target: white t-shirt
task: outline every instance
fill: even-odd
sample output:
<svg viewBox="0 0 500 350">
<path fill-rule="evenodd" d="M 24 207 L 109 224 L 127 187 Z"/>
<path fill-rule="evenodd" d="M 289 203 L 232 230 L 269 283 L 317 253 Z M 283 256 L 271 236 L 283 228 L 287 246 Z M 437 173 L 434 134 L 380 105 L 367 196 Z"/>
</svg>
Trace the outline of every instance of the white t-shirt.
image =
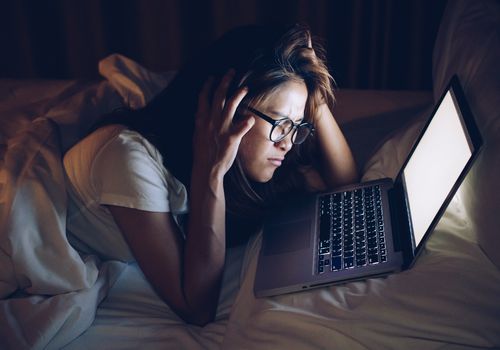
<svg viewBox="0 0 500 350">
<path fill-rule="evenodd" d="M 117 259 L 130 262 L 135 260 L 123 236 L 106 205 L 113 205 L 153 212 L 171 212 L 178 224 L 182 215 L 188 212 L 187 192 L 185 186 L 172 175 L 163 165 L 162 157 L 157 149 L 138 133 L 119 125 L 110 125 L 99 129 L 85 138 L 69 150 L 64 157 L 64 167 L 66 172 L 69 201 L 68 206 L 67 228 L 69 232 L 68 239 L 77 249 L 87 253 L 96 254 L 105 259 Z"/>
</svg>

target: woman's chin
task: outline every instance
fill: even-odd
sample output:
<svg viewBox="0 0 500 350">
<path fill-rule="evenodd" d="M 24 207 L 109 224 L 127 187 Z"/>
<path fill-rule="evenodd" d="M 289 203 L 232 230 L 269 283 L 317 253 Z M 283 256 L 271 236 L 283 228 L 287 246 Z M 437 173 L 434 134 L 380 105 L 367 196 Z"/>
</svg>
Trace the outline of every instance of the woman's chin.
<svg viewBox="0 0 500 350">
<path fill-rule="evenodd" d="M 273 171 L 268 170 L 261 172 L 257 174 L 251 174 L 250 177 L 253 181 L 261 183 L 265 183 L 269 182 L 272 178 L 274 174 L 275 169 L 271 170 Z"/>
</svg>

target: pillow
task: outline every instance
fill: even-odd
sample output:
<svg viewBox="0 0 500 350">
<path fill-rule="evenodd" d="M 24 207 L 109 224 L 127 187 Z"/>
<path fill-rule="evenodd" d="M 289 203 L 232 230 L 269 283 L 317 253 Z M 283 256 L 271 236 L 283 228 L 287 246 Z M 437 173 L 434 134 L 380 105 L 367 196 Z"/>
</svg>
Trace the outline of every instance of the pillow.
<svg viewBox="0 0 500 350">
<path fill-rule="evenodd" d="M 424 126 L 426 121 L 420 118 L 397 132 L 380 147 L 370 159 L 366 163 L 363 171 L 362 182 L 383 178 L 390 178 L 395 179 L 398 174 L 400 169 L 407 157 L 420 132 Z"/>
<path fill-rule="evenodd" d="M 79 254 L 70 246 L 66 238 L 66 213 L 67 207 L 64 175 L 61 158 L 61 148 L 56 124 L 48 118 L 37 118 L 27 128 L 9 140 L 1 170 L 3 183 L 0 194 L 0 299 L 5 298 L 19 289 L 31 294 L 58 294 L 89 287 L 96 282 L 98 271 L 94 261 L 83 261 Z"/>
<path fill-rule="evenodd" d="M 119 54 L 112 54 L 99 62 L 99 71 L 101 75 L 107 79 L 123 99 L 124 104 L 133 109 L 141 108 L 148 102 L 168 84 L 174 76 L 176 72 L 154 73 L 146 69 L 134 61 L 126 57 Z"/>
<path fill-rule="evenodd" d="M 461 187 L 465 206 L 474 226 L 479 244 L 494 264 L 500 269 L 500 235 L 497 230 L 500 225 L 500 217 L 495 214 L 500 212 L 500 196 L 497 189 L 500 172 L 500 101 L 500 2 L 491 0 L 470 1 L 464 0 L 448 2 L 435 44 L 433 62 L 434 98 L 439 97 L 453 74 L 457 74 L 484 139 L 484 146 L 482 152 Z"/>
<path fill-rule="evenodd" d="M 109 82 L 103 81 L 64 80 L 54 81 L 48 80 L 32 81 L 0 80 L 0 131 L 0 144 L 4 144 L 21 130 L 28 128 L 33 120 L 41 116 L 49 117 L 59 125 L 62 147 L 63 151 L 67 150 L 83 136 L 98 117 L 122 105 L 121 99 Z"/>
<path fill-rule="evenodd" d="M 120 97 L 108 81 L 94 82 L 73 81 L 72 85 L 62 93 L 51 100 L 46 111 L 42 115 L 55 121 L 60 129 L 61 143 L 63 153 L 86 135 L 90 127 L 103 115 L 121 106 L 122 102 Z"/>
</svg>

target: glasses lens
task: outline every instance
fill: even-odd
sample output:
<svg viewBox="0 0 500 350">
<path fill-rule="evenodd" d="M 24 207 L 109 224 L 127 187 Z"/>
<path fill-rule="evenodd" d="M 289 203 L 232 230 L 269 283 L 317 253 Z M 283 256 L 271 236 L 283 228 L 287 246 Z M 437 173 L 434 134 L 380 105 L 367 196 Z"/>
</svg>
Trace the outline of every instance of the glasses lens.
<svg viewBox="0 0 500 350">
<path fill-rule="evenodd" d="M 309 124 L 301 124 L 296 129 L 292 138 L 292 142 L 295 144 L 299 144 L 305 141 L 308 136 L 310 135 L 311 131 Z"/>
<path fill-rule="evenodd" d="M 287 136 L 289 132 L 293 129 L 293 122 L 289 119 L 285 119 L 280 121 L 275 125 L 271 131 L 270 139 L 274 142 L 277 142 L 281 140 Z"/>
</svg>

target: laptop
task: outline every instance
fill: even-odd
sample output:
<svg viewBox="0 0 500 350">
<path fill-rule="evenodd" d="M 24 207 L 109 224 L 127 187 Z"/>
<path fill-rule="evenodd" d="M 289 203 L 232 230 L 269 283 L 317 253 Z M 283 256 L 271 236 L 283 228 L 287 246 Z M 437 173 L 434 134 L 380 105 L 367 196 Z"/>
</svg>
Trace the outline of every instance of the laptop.
<svg viewBox="0 0 500 350">
<path fill-rule="evenodd" d="M 381 276 L 411 268 L 415 263 L 432 232 L 474 161 L 482 145 L 482 138 L 468 106 L 458 79 L 455 75 L 445 90 L 395 179 L 382 179 L 344 187 L 331 192 L 311 194 L 300 198 L 284 206 L 264 223 L 262 245 L 259 256 L 253 293 L 258 297 L 271 296 L 300 291 L 323 286 Z"/>
</svg>

